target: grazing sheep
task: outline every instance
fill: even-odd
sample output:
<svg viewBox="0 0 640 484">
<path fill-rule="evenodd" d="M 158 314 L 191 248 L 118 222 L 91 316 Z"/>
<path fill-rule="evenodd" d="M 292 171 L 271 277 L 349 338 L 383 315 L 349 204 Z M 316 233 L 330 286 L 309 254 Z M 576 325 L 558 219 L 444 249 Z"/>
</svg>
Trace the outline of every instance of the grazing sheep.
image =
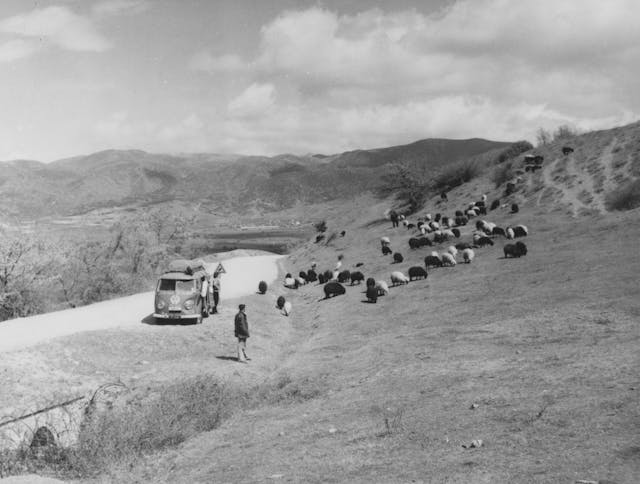
<svg viewBox="0 0 640 484">
<path fill-rule="evenodd" d="M 318 234 L 315 239 L 315 243 L 318 243 L 322 241 L 325 237 L 325 235 L 323 234 Z"/>
<path fill-rule="evenodd" d="M 286 274 L 284 282 L 284 286 L 290 289 L 296 289 L 298 288 L 298 284 L 296 280 L 290 275 L 292 274 Z"/>
<path fill-rule="evenodd" d="M 517 203 L 513 203 L 511 206 L 511 213 L 517 213 L 519 212 L 519 208 Z"/>
<path fill-rule="evenodd" d="M 500 201 L 498 198 L 491 203 L 490 210 L 496 210 L 500 205 Z"/>
<path fill-rule="evenodd" d="M 456 247 L 452 245 L 447 248 L 447 252 L 451 254 L 455 257 L 457 255 L 458 251 Z"/>
<path fill-rule="evenodd" d="M 480 231 L 484 231 L 486 222 L 483 220 L 477 220 L 475 224 L 476 230 Z"/>
<path fill-rule="evenodd" d="M 466 211 L 466 215 L 469 219 L 475 217 L 477 214 L 475 210 L 470 209 Z"/>
<path fill-rule="evenodd" d="M 463 215 L 455 218 L 455 225 L 458 226 L 463 226 L 467 224 L 469 219 L 468 217 Z"/>
<path fill-rule="evenodd" d="M 481 197 L 481 199 L 483 203 L 486 202 L 487 198 L 487 195 L 485 194 L 484 193 Z"/>
<path fill-rule="evenodd" d="M 306 281 L 307 279 L 307 273 L 304 271 L 300 271 L 298 276 Z"/>
<path fill-rule="evenodd" d="M 389 293 L 389 288 L 386 282 L 382 280 L 378 281 L 377 280 L 375 287 L 377 291 L 379 296 L 381 296 L 385 295 Z"/>
<path fill-rule="evenodd" d="M 380 240 L 382 247 L 390 245 L 390 239 L 388 237 L 384 236 L 383 238 L 382 236 Z"/>
<path fill-rule="evenodd" d="M 402 263 L 403 261 L 404 260 L 402 255 L 398 252 L 397 252 L 393 254 L 393 257 L 394 263 Z"/>
<path fill-rule="evenodd" d="M 426 237 L 421 237 L 420 239 L 419 237 L 420 245 L 421 247 L 428 246 L 432 246 L 432 244 L 431 240 Z"/>
<path fill-rule="evenodd" d="M 350 281 L 351 274 L 349 270 L 346 270 L 339 272 L 337 276 L 337 281 L 340 283 L 344 283 L 348 281 Z"/>
<path fill-rule="evenodd" d="M 343 229 L 340 233 L 340 236 L 343 237 L 346 235 L 346 231 L 344 230 Z"/>
<path fill-rule="evenodd" d="M 452 228 L 451 231 L 453 234 L 455 238 L 460 238 L 460 234 L 461 236 L 460 230 L 456 228 Z"/>
<path fill-rule="evenodd" d="M 330 281 L 333 277 L 333 272 L 330 270 L 325 270 L 323 273 L 324 281 L 326 282 Z"/>
<path fill-rule="evenodd" d="M 309 282 L 314 282 L 316 281 L 318 277 L 316 272 L 312 269 L 310 269 L 306 274 L 306 280 Z"/>
<path fill-rule="evenodd" d="M 337 281 L 338 277 L 339 277 L 340 271 L 336 269 L 336 270 L 333 271 L 331 276 L 331 280 Z"/>
<path fill-rule="evenodd" d="M 345 287 L 339 283 L 334 281 L 330 281 L 324 285 L 323 289 L 325 294 L 325 299 L 338 295 L 343 295 L 346 291 Z"/>
<path fill-rule="evenodd" d="M 474 206 L 478 208 L 485 207 L 485 200 L 480 200 L 482 201 L 476 201 L 474 204 Z"/>
<path fill-rule="evenodd" d="M 364 263 L 363 262 L 359 262 L 355 264 L 355 267 L 360 267 L 364 265 Z"/>
<path fill-rule="evenodd" d="M 285 299 L 283 296 L 279 296 L 277 299 L 276 306 L 279 310 L 283 309 L 285 303 Z"/>
<path fill-rule="evenodd" d="M 469 263 L 474 259 L 475 255 L 474 251 L 470 248 L 467 248 L 462 251 L 462 256 L 465 263 Z"/>
<path fill-rule="evenodd" d="M 408 273 L 410 281 L 415 280 L 413 279 L 427 278 L 427 271 L 423 268 L 418 266 L 414 266 L 409 268 Z"/>
<path fill-rule="evenodd" d="M 306 284 L 306 280 L 300 277 L 296 277 L 294 278 L 297 286 L 305 285 Z"/>
<path fill-rule="evenodd" d="M 430 222 L 432 219 L 432 217 L 430 213 L 427 213 L 424 218 L 426 222 Z"/>
<path fill-rule="evenodd" d="M 292 303 L 288 301 L 287 300 L 284 304 L 283 308 L 283 312 L 285 316 L 289 316 L 291 312 L 292 308 Z"/>
<path fill-rule="evenodd" d="M 502 235 L 500 236 L 506 237 L 506 234 L 504 229 L 500 227 L 494 227 L 491 233 L 491 235 L 497 236 L 498 235 Z"/>
<path fill-rule="evenodd" d="M 484 236 L 483 237 L 479 237 L 476 241 L 475 239 L 475 244 L 480 247 L 483 247 L 487 245 L 494 246 L 494 242 L 488 237 Z"/>
<path fill-rule="evenodd" d="M 426 268 L 433 267 L 442 267 L 442 260 L 438 257 L 431 255 L 425 257 L 424 262 Z"/>
<path fill-rule="evenodd" d="M 522 256 L 523 256 L 527 255 L 528 251 L 527 247 L 523 242 L 519 241 L 515 243 L 516 247 Z"/>
<path fill-rule="evenodd" d="M 322 273 L 318 275 L 318 280 L 319 284 L 325 284 L 323 283 L 328 282 L 328 280 L 325 280 L 324 273 L 323 275 Z"/>
<path fill-rule="evenodd" d="M 434 218 L 434 222 L 439 223 L 441 220 L 441 215 L 440 213 L 436 213 L 435 217 Z"/>
<path fill-rule="evenodd" d="M 509 226 L 506 230 L 506 238 L 509 239 L 513 239 L 515 238 L 515 234 L 514 230 L 510 227 Z"/>
<path fill-rule="evenodd" d="M 508 256 L 515 257 L 519 257 L 522 255 L 519 250 L 516 246 L 515 244 L 506 244 L 503 249 L 505 259 L 506 258 L 510 257 Z"/>
<path fill-rule="evenodd" d="M 518 225 L 514 227 L 513 226 L 514 236 L 515 237 L 523 237 L 528 235 L 528 229 L 526 226 L 522 225 Z"/>
<path fill-rule="evenodd" d="M 384 255 L 388 255 L 392 253 L 392 249 L 388 246 L 383 246 L 382 249 L 382 254 Z"/>
<path fill-rule="evenodd" d="M 433 222 L 429 222 L 429 226 L 431 229 L 432 230 L 439 230 L 440 228 L 440 224 L 436 221 L 431 221 Z"/>
<path fill-rule="evenodd" d="M 452 238 L 455 236 L 454 232 L 450 229 L 446 229 L 442 231 L 442 235 L 446 237 L 448 240 L 448 238 Z"/>
<path fill-rule="evenodd" d="M 264 281 L 260 281 L 259 283 L 258 290 L 260 294 L 265 294 L 267 290 L 268 287 L 266 282 Z"/>
<path fill-rule="evenodd" d="M 446 252 L 442 254 L 442 262 L 443 266 L 454 266 L 456 265 L 456 261 L 455 257 L 451 254 L 447 252 Z"/>
<path fill-rule="evenodd" d="M 460 217 L 464 216 L 464 213 L 460 210 L 456 210 L 455 213 L 455 217 Z"/>
<path fill-rule="evenodd" d="M 471 249 L 472 247 L 472 245 L 470 243 L 463 242 L 455 244 L 456 249 L 457 249 L 460 251 L 467 249 Z"/>
<path fill-rule="evenodd" d="M 434 238 L 434 243 L 439 244 L 448 240 L 449 236 L 444 233 L 439 231 L 435 233 Z M 452 236 L 454 235 L 452 234 L 451 234 Z"/>
<path fill-rule="evenodd" d="M 433 251 L 429 254 L 433 257 L 435 257 L 441 260 L 441 256 L 439 255 L 437 251 Z"/>
<path fill-rule="evenodd" d="M 450 227 L 451 225 L 451 221 L 450 217 L 446 216 L 443 216 L 441 220 L 443 227 Z"/>
<path fill-rule="evenodd" d="M 407 229 L 411 229 L 415 228 L 415 224 L 411 223 L 410 223 L 408 224 L 407 225 Z"/>
<path fill-rule="evenodd" d="M 368 302 L 372 303 L 376 303 L 377 301 L 378 295 L 378 291 L 376 287 L 374 286 L 368 286 L 366 291 L 366 295 Z"/>
<path fill-rule="evenodd" d="M 407 284 L 410 282 L 409 278 L 400 271 L 395 271 L 391 273 L 391 278 L 392 286 L 395 286 L 399 284 Z"/>
<path fill-rule="evenodd" d="M 481 206 L 480 208 L 479 206 L 479 214 L 484 215 L 485 215 L 487 214 L 487 210 L 485 206 Z"/>
<path fill-rule="evenodd" d="M 353 271 L 355 272 L 351 272 L 350 277 L 351 285 L 352 285 L 357 282 L 359 285 L 359 283 L 364 281 L 365 279 L 363 273 L 359 271 Z"/>
<path fill-rule="evenodd" d="M 562 148 L 562 154 L 566 156 L 571 153 L 574 152 L 574 149 L 570 147 L 566 146 Z"/>
<path fill-rule="evenodd" d="M 505 192 L 505 196 L 508 196 L 512 194 L 516 190 L 516 186 L 515 183 L 511 182 L 508 182 L 506 185 Z"/>
<path fill-rule="evenodd" d="M 375 286 L 376 282 L 375 279 L 374 279 L 370 277 L 366 281 L 366 287 Z"/>
<path fill-rule="evenodd" d="M 408 242 L 410 248 L 412 249 L 416 249 L 422 246 L 419 238 L 410 238 Z"/>
</svg>

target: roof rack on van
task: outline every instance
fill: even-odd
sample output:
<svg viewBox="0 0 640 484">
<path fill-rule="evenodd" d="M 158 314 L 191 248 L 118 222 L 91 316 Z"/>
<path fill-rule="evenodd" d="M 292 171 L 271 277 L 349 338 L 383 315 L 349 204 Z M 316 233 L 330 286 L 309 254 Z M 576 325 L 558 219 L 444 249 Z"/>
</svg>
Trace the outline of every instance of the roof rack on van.
<svg viewBox="0 0 640 484">
<path fill-rule="evenodd" d="M 168 265 L 167 270 L 164 271 L 165 273 L 170 272 L 180 272 L 191 275 L 197 272 L 201 271 L 206 272 L 206 269 L 202 260 L 197 260 L 193 261 L 182 259 L 172 260 Z"/>
</svg>

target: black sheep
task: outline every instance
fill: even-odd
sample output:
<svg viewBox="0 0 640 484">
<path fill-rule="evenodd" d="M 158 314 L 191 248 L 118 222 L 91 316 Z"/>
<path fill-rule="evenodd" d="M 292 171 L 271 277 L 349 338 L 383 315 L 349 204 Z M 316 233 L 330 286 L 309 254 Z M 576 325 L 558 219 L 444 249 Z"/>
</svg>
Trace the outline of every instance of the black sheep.
<svg viewBox="0 0 640 484">
<path fill-rule="evenodd" d="M 351 272 L 350 277 L 351 285 L 352 285 L 357 282 L 358 284 L 363 281 L 365 279 L 363 274 L 359 271 L 353 271 L 355 272 Z"/>
<path fill-rule="evenodd" d="M 475 226 L 477 231 L 478 230 L 483 230 L 485 223 L 483 220 L 477 220 Z"/>
<path fill-rule="evenodd" d="M 305 281 L 308 282 L 307 277 L 308 277 L 306 272 L 304 271 L 300 271 L 299 273 L 299 277 Z"/>
<path fill-rule="evenodd" d="M 276 304 L 278 309 L 282 309 L 283 308 L 285 303 L 285 299 L 283 296 L 279 296 L 277 299 L 277 303 Z"/>
<path fill-rule="evenodd" d="M 307 282 L 314 282 L 316 281 L 318 277 L 316 272 L 312 269 L 308 271 L 307 270 L 306 277 Z"/>
<path fill-rule="evenodd" d="M 491 234 L 495 236 L 500 235 L 504 237 L 506 237 L 506 234 L 504 229 L 500 227 L 494 227 Z"/>
<path fill-rule="evenodd" d="M 459 229 L 455 228 L 454 228 L 450 230 L 452 231 L 452 232 L 456 238 L 460 238 L 460 236 L 461 234 Z"/>
<path fill-rule="evenodd" d="M 484 206 L 480 207 L 479 208 L 479 213 L 482 215 L 486 215 L 487 213 L 486 207 Z"/>
<path fill-rule="evenodd" d="M 519 212 L 519 208 L 517 203 L 513 203 L 511 207 L 511 213 L 517 213 Z"/>
<path fill-rule="evenodd" d="M 333 277 L 333 272 L 330 270 L 326 270 L 323 272 L 323 276 L 325 281 L 326 282 L 330 281 Z"/>
<path fill-rule="evenodd" d="M 341 237 L 344 237 L 346 235 L 346 231 L 344 230 L 343 229 L 340 233 Z"/>
<path fill-rule="evenodd" d="M 375 279 L 370 277 L 366 279 L 366 286 L 369 287 L 374 287 L 376 284 Z"/>
<path fill-rule="evenodd" d="M 337 295 L 341 295 L 345 294 L 346 290 L 344 286 L 337 282 L 329 282 L 325 284 L 323 289 L 325 294 L 325 298 L 329 298 Z"/>
<path fill-rule="evenodd" d="M 441 214 L 440 213 L 436 213 L 434 219 L 435 222 L 440 222 L 441 218 Z"/>
<path fill-rule="evenodd" d="M 459 216 L 455 217 L 455 225 L 460 226 L 466 225 L 468 222 L 468 217 L 464 216 Z"/>
<path fill-rule="evenodd" d="M 500 201 L 498 198 L 491 203 L 490 210 L 492 210 L 492 211 L 496 209 L 500 206 Z"/>
<path fill-rule="evenodd" d="M 374 284 L 373 286 L 368 286 L 366 291 L 366 295 L 368 302 L 372 303 L 376 303 L 377 301 L 378 296 L 378 292 Z"/>
<path fill-rule="evenodd" d="M 364 265 L 364 263 L 363 262 L 359 262 L 355 264 L 355 267 L 360 267 Z"/>
<path fill-rule="evenodd" d="M 562 152 L 565 156 L 575 151 L 573 150 L 575 149 L 566 146 L 562 148 Z"/>
<path fill-rule="evenodd" d="M 481 200 L 480 201 L 476 201 L 474 205 L 479 208 L 484 207 L 485 207 L 485 202 Z"/>
<path fill-rule="evenodd" d="M 521 226 L 515 226 L 514 228 L 513 226 L 514 236 L 515 237 L 522 237 L 527 236 L 527 231 Z"/>
<path fill-rule="evenodd" d="M 408 223 L 406 227 L 408 228 L 406 229 L 411 229 L 415 228 L 415 224 L 411 223 Z"/>
<path fill-rule="evenodd" d="M 319 284 L 323 284 L 328 281 L 325 280 L 324 275 L 322 273 L 318 275 L 318 280 Z"/>
<path fill-rule="evenodd" d="M 432 246 L 432 243 L 430 239 L 426 237 L 422 237 L 418 239 L 421 247 L 428 246 Z"/>
<path fill-rule="evenodd" d="M 394 263 L 402 263 L 403 261 L 403 256 L 398 252 L 397 252 L 393 254 Z"/>
<path fill-rule="evenodd" d="M 486 245 L 494 246 L 494 242 L 488 237 L 480 237 L 475 243 L 476 245 L 480 247 L 484 247 Z"/>
<path fill-rule="evenodd" d="M 510 256 L 515 258 L 519 258 L 523 255 L 518 247 L 514 244 L 508 244 L 503 247 L 504 257 L 507 258 Z"/>
<path fill-rule="evenodd" d="M 382 246 L 382 254 L 384 255 L 388 255 L 392 253 L 392 251 L 390 247 L 385 245 L 386 246 Z"/>
<path fill-rule="evenodd" d="M 344 270 L 339 273 L 337 278 L 338 282 L 343 283 L 349 281 L 350 279 L 351 274 L 349 270 Z"/>
<path fill-rule="evenodd" d="M 519 241 L 515 243 L 516 247 L 522 256 L 528 255 L 527 254 L 528 251 L 526 246 L 523 242 Z"/>
<path fill-rule="evenodd" d="M 423 278 L 427 278 L 427 271 L 423 268 L 418 266 L 414 266 L 409 268 L 408 273 L 409 279 L 411 280 Z"/>
<path fill-rule="evenodd" d="M 325 235 L 324 234 L 320 234 L 316 236 L 315 241 L 317 243 L 321 242 L 325 237 Z"/>
<path fill-rule="evenodd" d="M 464 213 L 460 210 L 456 210 L 455 213 L 455 217 L 463 217 L 464 215 Z"/>
<path fill-rule="evenodd" d="M 424 260 L 425 266 L 427 269 L 431 266 L 436 267 L 442 267 L 442 262 L 438 257 L 429 255 L 430 256 L 426 256 Z"/>
<path fill-rule="evenodd" d="M 413 237 L 409 239 L 408 243 L 410 248 L 412 249 L 416 249 L 422 246 L 419 238 L 413 238 Z"/>
<path fill-rule="evenodd" d="M 258 290 L 260 294 L 265 294 L 267 290 L 268 287 L 266 282 L 264 281 L 260 281 L 259 283 Z"/>
</svg>

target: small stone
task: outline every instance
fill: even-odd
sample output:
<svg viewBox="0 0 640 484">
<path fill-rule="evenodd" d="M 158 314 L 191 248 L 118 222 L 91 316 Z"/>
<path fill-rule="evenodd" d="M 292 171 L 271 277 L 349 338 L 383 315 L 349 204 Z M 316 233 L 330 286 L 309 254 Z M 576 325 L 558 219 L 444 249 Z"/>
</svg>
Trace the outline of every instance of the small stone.
<svg viewBox="0 0 640 484">
<path fill-rule="evenodd" d="M 282 437 L 283 436 L 285 435 L 285 432 L 283 431 L 281 431 L 277 434 Z"/>
<path fill-rule="evenodd" d="M 329 429 L 329 433 L 332 434 L 336 433 L 337 431 L 338 430 L 334 427 L 332 427 Z"/>
<path fill-rule="evenodd" d="M 470 407 L 470 409 L 475 409 L 479 407 L 480 406 L 476 403 L 472 403 Z"/>
<path fill-rule="evenodd" d="M 270 476 L 269 475 L 268 479 L 280 479 L 285 475 L 281 474 L 274 474 Z"/>
</svg>

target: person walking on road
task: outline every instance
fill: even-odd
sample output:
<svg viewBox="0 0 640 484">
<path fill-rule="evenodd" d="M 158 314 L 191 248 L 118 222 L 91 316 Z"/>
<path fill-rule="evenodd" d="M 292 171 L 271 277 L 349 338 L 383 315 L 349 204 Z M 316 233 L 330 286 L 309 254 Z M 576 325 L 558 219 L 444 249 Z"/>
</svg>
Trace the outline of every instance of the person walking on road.
<svg viewBox="0 0 640 484">
<path fill-rule="evenodd" d="M 246 341 L 249 336 L 248 320 L 245 311 L 245 304 L 239 304 L 239 311 L 235 317 L 235 335 L 238 340 L 237 354 L 238 354 L 237 358 L 238 362 L 246 363 L 249 358 L 246 353 Z"/>
</svg>

